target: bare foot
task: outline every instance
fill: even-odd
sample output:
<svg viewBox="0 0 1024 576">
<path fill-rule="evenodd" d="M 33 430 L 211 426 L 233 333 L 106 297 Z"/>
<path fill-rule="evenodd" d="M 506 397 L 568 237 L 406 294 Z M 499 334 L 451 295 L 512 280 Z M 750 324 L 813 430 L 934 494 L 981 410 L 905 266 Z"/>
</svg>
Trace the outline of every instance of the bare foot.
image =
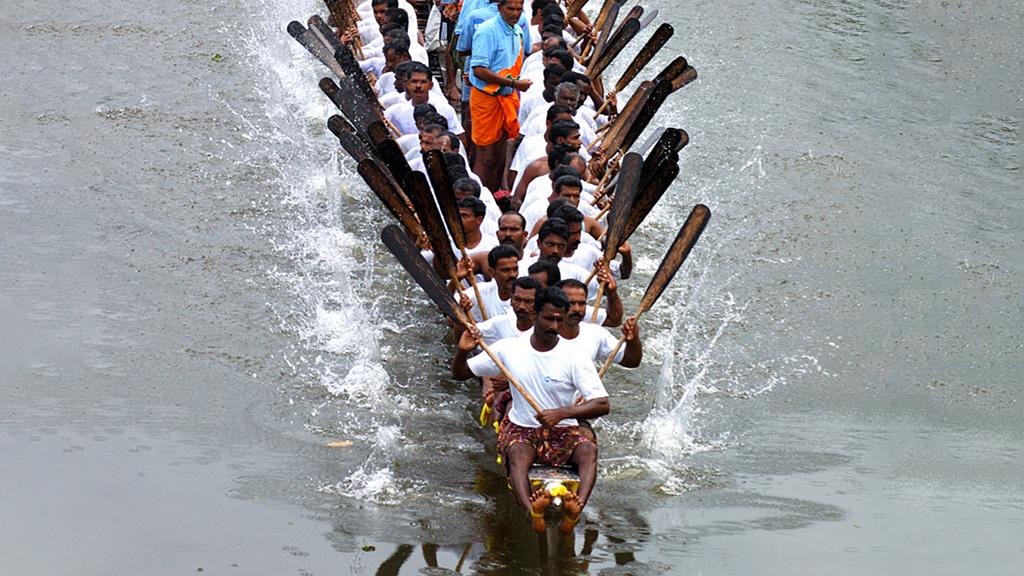
<svg viewBox="0 0 1024 576">
<path fill-rule="evenodd" d="M 539 488 L 530 496 L 531 505 L 530 516 L 533 529 L 540 534 L 546 531 L 546 525 L 544 517 L 545 512 L 551 503 L 551 498 L 545 489 Z"/>
<path fill-rule="evenodd" d="M 559 526 L 560 531 L 564 534 L 568 534 L 572 533 L 577 522 L 579 521 L 583 506 L 574 492 L 569 492 L 562 497 L 563 519 Z"/>
</svg>

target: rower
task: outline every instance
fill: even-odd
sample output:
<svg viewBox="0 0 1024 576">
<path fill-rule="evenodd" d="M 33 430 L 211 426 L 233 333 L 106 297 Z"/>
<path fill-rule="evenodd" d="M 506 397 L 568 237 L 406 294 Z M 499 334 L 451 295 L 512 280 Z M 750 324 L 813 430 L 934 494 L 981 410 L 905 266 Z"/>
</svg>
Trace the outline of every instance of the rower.
<svg viewBox="0 0 1024 576">
<path fill-rule="evenodd" d="M 587 286 L 580 282 L 572 279 L 560 280 L 556 285 L 563 290 L 569 300 L 569 310 L 559 332 L 561 337 L 578 346 L 580 351 L 593 362 L 603 363 L 617 345 L 617 339 L 605 328 L 608 324 L 601 325 L 589 323 L 587 300 L 588 296 Z M 615 362 L 626 368 L 633 368 L 639 366 L 643 353 L 637 324 L 634 318 L 628 318 L 621 328 L 626 337 L 626 344 L 616 356 Z M 617 290 L 614 278 L 607 278 L 608 282 L 604 294 L 610 295 Z M 621 300 L 617 307 L 620 320 L 622 313 Z"/>
<path fill-rule="evenodd" d="M 528 472 L 535 463 L 552 466 L 574 465 L 578 468 L 580 483 L 578 492 L 563 495 L 563 519 L 559 529 L 564 533 L 571 532 L 587 502 L 596 481 L 598 448 L 596 443 L 581 431 L 576 418 L 596 418 L 610 413 L 608 395 L 591 360 L 572 352 L 575 348 L 560 338 L 559 333 L 570 303 L 560 288 L 548 287 L 538 292 L 535 302 L 536 315 L 532 335 L 498 341 L 491 349 L 540 408 L 536 414 L 517 387 L 512 388 L 512 406 L 502 423 L 498 439 L 498 448 L 506 468 L 510 484 L 519 504 L 528 510 L 533 528 L 538 532 L 545 532 L 544 513 L 551 503 L 551 496 L 542 488 L 531 495 Z M 485 354 L 467 358 L 479 343 L 480 332 L 472 328 L 461 335 L 452 365 L 453 378 L 461 379 L 502 374 L 497 365 Z M 573 404 L 577 393 L 585 399 L 581 404 Z"/>
<path fill-rule="evenodd" d="M 490 251 L 499 245 L 495 235 L 482 235 L 481 226 L 485 218 L 487 210 L 486 206 L 478 197 L 470 196 L 465 196 L 457 200 L 457 205 L 465 237 L 465 246 L 468 257 L 480 253 L 487 253 L 490 260 Z"/>
<path fill-rule="evenodd" d="M 538 241 L 539 255 L 535 257 L 524 257 L 519 263 L 520 275 L 527 275 L 530 265 L 539 260 L 546 260 L 557 266 L 560 274 L 560 279 L 573 278 L 584 282 L 589 276 L 589 271 L 571 263 L 562 261 L 562 257 L 568 245 L 569 239 L 569 230 L 565 221 L 557 218 L 551 218 L 543 224 L 538 234 Z M 592 293 L 596 294 L 598 285 L 596 281 L 591 279 L 590 287 Z"/>
<path fill-rule="evenodd" d="M 478 282 L 477 286 L 489 317 L 495 317 L 511 311 L 512 284 L 520 275 L 518 263 L 522 255 L 514 247 L 506 245 L 500 245 L 491 249 L 488 255 L 488 263 L 493 275 L 493 279 L 486 282 Z M 472 314 L 475 320 L 481 321 L 482 317 L 477 306 L 475 294 L 471 291 L 463 297 L 461 304 L 466 307 L 467 301 L 472 307 Z M 470 273 L 464 266 L 464 261 L 460 261 L 458 270 L 460 277 Z"/>
<path fill-rule="evenodd" d="M 512 184 L 512 190 L 516 189 L 528 166 L 535 161 L 544 159 L 550 151 L 552 144 L 550 130 L 554 123 L 561 121 L 573 121 L 573 111 L 567 106 L 556 104 L 549 108 L 546 115 L 547 129 L 543 134 L 524 137 L 515 152 L 509 168 L 508 179 Z"/>
<path fill-rule="evenodd" d="M 559 197 L 561 188 L 567 186 L 582 190 L 582 185 L 579 172 L 570 166 L 561 164 L 566 155 L 572 152 L 562 147 L 556 146 L 549 155 L 549 159 L 553 167 L 545 177 L 534 180 L 533 192 L 528 195 L 520 210 L 527 222 L 527 228 L 531 236 L 535 233 L 538 223 L 546 213 L 547 207 L 551 201 Z M 547 194 L 540 197 L 546 190 Z M 559 183 L 559 187 L 554 186 Z"/>
<path fill-rule="evenodd" d="M 447 119 L 449 130 L 461 136 L 463 130 L 456 111 L 446 101 L 443 96 L 431 98 L 431 90 L 434 84 L 430 69 L 424 64 L 414 61 L 409 67 L 408 78 L 405 83 L 405 91 L 408 101 L 396 103 L 385 111 L 385 115 L 396 127 L 403 134 L 411 134 L 418 133 L 413 115 L 415 106 L 429 103 L 433 105 L 439 113 Z"/>
<path fill-rule="evenodd" d="M 576 153 L 581 149 L 580 128 L 576 122 L 571 120 L 556 120 L 545 133 L 547 142 L 546 155 L 538 157 L 527 165 L 518 180 L 513 196 L 519 200 L 521 206 L 526 204 L 526 195 L 530 185 L 535 179 L 546 175 L 556 166 L 564 163 L 564 158 L 567 154 Z"/>
</svg>

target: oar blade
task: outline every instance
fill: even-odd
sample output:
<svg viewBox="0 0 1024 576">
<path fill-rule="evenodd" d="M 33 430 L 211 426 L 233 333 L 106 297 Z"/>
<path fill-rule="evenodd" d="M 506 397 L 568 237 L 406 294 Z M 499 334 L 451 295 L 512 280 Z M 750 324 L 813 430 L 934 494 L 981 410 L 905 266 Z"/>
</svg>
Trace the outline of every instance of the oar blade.
<svg viewBox="0 0 1024 576">
<path fill-rule="evenodd" d="M 444 314 L 458 324 L 467 325 L 468 321 L 463 310 L 455 301 L 436 272 L 424 258 L 420 251 L 406 235 L 396 225 L 386 225 L 382 231 L 381 238 L 385 245 L 428 296 Z"/>
<path fill-rule="evenodd" d="M 641 301 L 637 314 L 641 314 L 650 309 L 660 296 L 688 256 L 690 252 L 704 230 L 711 215 L 709 208 L 702 204 L 697 204 L 693 209 L 681 228 L 653 277 Z"/>
<path fill-rule="evenodd" d="M 640 29 L 640 23 L 638 18 L 631 18 L 626 20 L 618 32 L 609 42 L 602 51 L 599 57 L 587 72 L 587 76 L 594 77 L 601 75 L 604 71 L 638 33 Z"/>
<path fill-rule="evenodd" d="M 642 175 L 643 159 L 639 154 L 629 153 L 624 156 L 618 176 L 615 195 L 613 198 L 607 221 L 607 229 L 604 241 L 604 258 L 608 261 L 614 258 L 624 240 L 624 235 L 629 217 L 638 192 L 638 188 Z"/>
<path fill-rule="evenodd" d="M 412 171 L 400 146 L 393 139 L 385 139 L 376 143 L 377 152 L 381 159 L 395 177 L 396 181 L 403 183 L 403 190 L 406 176 Z"/>
<path fill-rule="evenodd" d="M 656 172 L 654 176 L 646 182 L 641 182 L 641 187 L 638 191 L 624 229 L 622 242 L 627 241 L 651 211 L 673 182 L 679 172 L 678 155 L 673 153 L 663 159 L 655 168 Z"/>
<path fill-rule="evenodd" d="M 652 121 L 655 115 L 672 91 L 671 82 L 664 80 L 658 80 L 650 91 L 650 95 L 640 112 L 629 126 L 619 146 L 623 150 L 628 150 Z"/>
<path fill-rule="evenodd" d="M 616 92 L 619 92 L 627 87 L 632 81 L 655 56 L 674 34 L 674 29 L 669 23 L 663 23 L 652 35 L 642 49 L 639 51 L 634 59 L 626 69 L 615 85 Z"/>
<path fill-rule="evenodd" d="M 446 229 L 425 175 L 417 171 L 412 171 L 404 176 L 403 187 L 419 218 L 420 222 L 428 237 L 436 263 L 446 276 L 454 274 L 456 268 L 454 256 Z"/>
<path fill-rule="evenodd" d="M 372 153 L 363 140 L 358 137 L 355 133 L 355 129 L 348 120 L 339 115 L 335 114 L 329 118 L 327 124 L 329 129 L 338 139 L 343 148 L 357 163 L 362 161 L 371 157 Z"/>
<path fill-rule="evenodd" d="M 465 246 L 465 236 L 454 191 L 443 153 L 438 150 L 428 150 L 422 154 L 423 161 L 441 213 L 450 234 L 457 247 L 461 248 Z"/>
<path fill-rule="evenodd" d="M 359 162 L 357 170 L 360 175 L 377 197 L 401 224 L 412 238 L 425 238 L 425 232 L 398 185 L 384 167 L 371 157 Z"/>
</svg>

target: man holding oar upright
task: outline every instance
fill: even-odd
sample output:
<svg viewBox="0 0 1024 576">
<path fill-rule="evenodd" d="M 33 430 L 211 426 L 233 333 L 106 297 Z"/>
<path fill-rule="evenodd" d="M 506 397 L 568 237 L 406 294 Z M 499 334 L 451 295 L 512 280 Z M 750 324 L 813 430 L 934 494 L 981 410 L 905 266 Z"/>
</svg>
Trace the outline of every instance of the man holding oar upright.
<svg viewBox="0 0 1024 576">
<path fill-rule="evenodd" d="M 501 188 L 505 163 L 505 140 L 519 135 L 518 113 L 519 91 L 528 90 L 532 83 L 519 78 L 527 47 L 522 28 L 518 24 L 522 14 L 523 0 L 498 0 L 498 16 L 484 22 L 474 31 L 470 64 L 470 104 L 472 141 L 478 146 L 473 170 L 490 190 L 497 190 Z"/>
<path fill-rule="evenodd" d="M 506 467 L 510 484 L 519 503 L 528 510 L 534 531 L 545 531 L 544 513 L 551 502 L 551 496 L 542 488 L 531 495 L 528 475 L 529 467 L 535 463 L 557 466 L 573 463 L 578 467 L 580 482 L 578 493 L 563 496 L 564 517 L 560 527 L 563 533 L 571 532 L 592 491 L 597 475 L 597 444 L 580 430 L 577 418 L 595 418 L 610 413 L 610 404 L 607 393 L 590 359 L 571 352 L 572 348 L 558 336 L 569 307 L 569 301 L 561 289 L 548 287 L 537 293 L 535 304 L 536 315 L 532 334 L 498 341 L 491 349 L 540 409 L 535 411 L 517 386 L 513 390 L 512 406 L 501 425 L 498 448 Z M 501 373 L 498 365 L 485 354 L 468 359 L 468 355 L 477 345 L 481 334 L 474 327 L 462 334 L 452 365 L 453 376 L 458 379 L 497 375 Z M 573 403 L 578 393 L 585 400 L 579 404 Z"/>
</svg>

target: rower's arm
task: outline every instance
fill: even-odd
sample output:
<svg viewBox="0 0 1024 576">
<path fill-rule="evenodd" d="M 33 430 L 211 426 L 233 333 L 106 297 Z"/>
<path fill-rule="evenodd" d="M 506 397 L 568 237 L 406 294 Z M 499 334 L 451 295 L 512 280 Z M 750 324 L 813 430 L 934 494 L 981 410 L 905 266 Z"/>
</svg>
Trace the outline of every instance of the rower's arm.
<svg viewBox="0 0 1024 576">
<path fill-rule="evenodd" d="M 471 326 L 470 329 L 465 331 L 460 335 L 456 352 L 452 362 L 452 373 L 454 379 L 461 380 L 477 377 L 468 366 L 468 354 L 479 344 L 480 332 L 476 328 Z"/>
<path fill-rule="evenodd" d="M 622 280 L 626 280 L 630 278 L 633 266 L 633 262 L 631 246 L 628 242 L 624 242 L 619 249 L 619 253 L 622 258 L 619 270 L 620 277 Z"/>
<path fill-rule="evenodd" d="M 610 412 L 610 400 L 606 397 L 601 397 L 592 399 L 577 405 L 546 410 L 537 413 L 537 418 L 544 427 L 553 427 L 563 420 L 569 418 L 578 418 L 591 419 L 606 415 Z"/>
<path fill-rule="evenodd" d="M 623 313 L 623 306 L 617 290 L 617 285 L 613 279 L 606 285 L 605 294 L 607 298 L 606 312 L 606 318 L 602 325 L 609 327 L 614 327 L 618 326 L 622 323 Z"/>
<path fill-rule="evenodd" d="M 627 319 L 623 326 L 622 332 L 625 337 L 625 345 L 623 357 L 619 364 L 624 367 L 629 368 L 634 368 L 640 365 L 643 355 L 642 345 L 639 332 L 636 316 Z"/>
</svg>

